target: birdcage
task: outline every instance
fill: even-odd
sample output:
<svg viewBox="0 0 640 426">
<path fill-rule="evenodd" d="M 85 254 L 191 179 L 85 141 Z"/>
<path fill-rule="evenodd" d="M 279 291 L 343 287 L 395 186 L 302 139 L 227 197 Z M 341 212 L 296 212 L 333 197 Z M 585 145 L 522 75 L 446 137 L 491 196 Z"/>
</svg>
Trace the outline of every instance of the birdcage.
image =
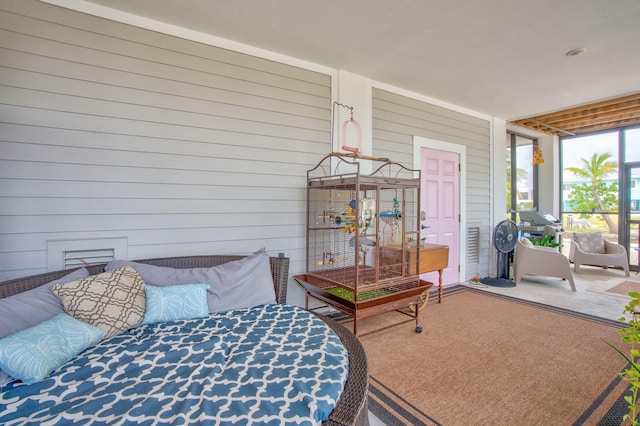
<svg viewBox="0 0 640 426">
<path fill-rule="evenodd" d="M 354 332 L 357 332 L 357 319 L 397 308 L 420 304 L 419 296 L 432 284 L 419 279 L 420 213 L 420 171 L 410 169 L 386 159 L 364 157 L 358 154 L 332 153 L 321 160 L 316 167 L 308 171 L 307 190 L 307 235 L 306 274 L 297 278 L 307 292 L 307 296 L 318 299 L 354 317 Z M 370 173 L 363 174 L 364 162 L 369 162 Z M 417 315 L 419 308 L 412 311 L 418 331 Z"/>
</svg>

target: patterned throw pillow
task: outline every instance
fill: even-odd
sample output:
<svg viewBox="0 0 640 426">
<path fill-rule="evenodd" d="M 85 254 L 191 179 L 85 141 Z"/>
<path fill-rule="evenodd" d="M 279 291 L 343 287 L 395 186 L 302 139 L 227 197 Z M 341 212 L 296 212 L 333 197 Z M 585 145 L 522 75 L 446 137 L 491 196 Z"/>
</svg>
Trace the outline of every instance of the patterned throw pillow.
<svg viewBox="0 0 640 426">
<path fill-rule="evenodd" d="M 60 313 L 51 319 L 33 327 L 18 332 L 0 340 L 0 367 L 10 375 L 29 384 L 43 380 L 53 371 L 63 365 L 85 349 L 104 337 L 106 333 L 96 327 L 73 318 L 65 313 Z"/>
<path fill-rule="evenodd" d="M 593 232 L 595 233 L 575 233 L 574 238 L 583 252 L 591 254 L 605 254 L 605 249 L 604 240 L 601 233 Z"/>
<path fill-rule="evenodd" d="M 183 284 L 185 285 L 167 286 L 160 287 L 147 285 L 145 286 L 147 306 L 143 324 L 148 324 L 157 322 L 206 317 L 209 313 L 207 301 L 207 290 L 211 286 L 208 284 Z"/>
<path fill-rule="evenodd" d="M 75 318 L 93 325 L 106 332 L 107 337 L 111 337 L 131 328 L 141 325 L 145 314 L 146 306 L 145 283 L 138 273 L 130 266 L 121 268 L 68 283 L 55 285 L 50 288 L 64 305 L 65 311 Z"/>
</svg>

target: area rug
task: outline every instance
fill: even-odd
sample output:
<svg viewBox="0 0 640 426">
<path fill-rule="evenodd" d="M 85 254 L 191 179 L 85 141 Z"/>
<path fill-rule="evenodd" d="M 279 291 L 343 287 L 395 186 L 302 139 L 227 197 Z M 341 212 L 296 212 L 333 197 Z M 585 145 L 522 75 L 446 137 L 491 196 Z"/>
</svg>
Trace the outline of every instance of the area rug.
<svg viewBox="0 0 640 426">
<path fill-rule="evenodd" d="M 628 296 L 630 292 L 640 292 L 640 282 L 634 281 L 624 281 L 606 290 L 607 292 L 612 293 Z"/>
<path fill-rule="evenodd" d="M 431 300 L 421 315 L 422 334 L 415 333 L 413 324 L 405 324 L 360 337 L 368 357 L 370 372 L 369 410 L 386 424 L 429 425 L 592 425 L 618 424 L 626 409 L 621 402 L 628 386 L 616 374 L 626 367 L 626 361 L 604 342 L 610 342 L 623 349 L 627 349 L 618 341 L 621 323 L 459 286 L 445 289 L 445 296 L 440 304 Z M 364 332 L 398 320 L 398 313 L 392 312 L 365 319 L 358 327 Z"/>
</svg>

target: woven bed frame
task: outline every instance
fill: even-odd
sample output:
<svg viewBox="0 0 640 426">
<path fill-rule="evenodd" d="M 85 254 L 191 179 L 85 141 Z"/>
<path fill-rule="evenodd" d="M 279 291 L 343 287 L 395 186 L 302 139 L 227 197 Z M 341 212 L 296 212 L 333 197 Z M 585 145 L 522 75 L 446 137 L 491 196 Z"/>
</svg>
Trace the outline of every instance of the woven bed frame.
<svg viewBox="0 0 640 426">
<path fill-rule="evenodd" d="M 328 420 L 322 424 L 329 426 L 348 425 L 368 425 L 368 407 L 367 403 L 368 387 L 368 366 L 364 349 L 358 339 L 347 329 L 336 322 L 320 314 L 316 314 L 332 328 L 338 335 L 349 354 L 349 371 L 344 391 Z M 208 255 L 204 256 L 174 257 L 136 260 L 136 262 L 159 266 L 186 269 L 184 268 L 210 267 L 241 259 L 245 256 L 233 255 Z M 72 270 L 56 271 L 0 282 L 0 298 L 5 298 L 32 289 L 69 274 Z M 289 258 L 283 257 L 270 257 L 270 263 L 277 303 L 286 303 L 287 289 L 289 278 Z M 103 272 L 105 264 L 88 266 L 90 276 Z"/>
</svg>

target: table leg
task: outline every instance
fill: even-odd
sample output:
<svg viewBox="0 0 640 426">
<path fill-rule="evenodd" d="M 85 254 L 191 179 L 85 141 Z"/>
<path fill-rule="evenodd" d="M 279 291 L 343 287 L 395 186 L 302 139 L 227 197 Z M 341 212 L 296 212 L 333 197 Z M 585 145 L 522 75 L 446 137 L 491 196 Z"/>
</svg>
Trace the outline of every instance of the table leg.
<svg viewBox="0 0 640 426">
<path fill-rule="evenodd" d="M 438 297 L 438 303 L 441 303 L 442 297 L 442 279 L 443 269 L 440 269 L 439 272 L 439 278 Z"/>
</svg>

